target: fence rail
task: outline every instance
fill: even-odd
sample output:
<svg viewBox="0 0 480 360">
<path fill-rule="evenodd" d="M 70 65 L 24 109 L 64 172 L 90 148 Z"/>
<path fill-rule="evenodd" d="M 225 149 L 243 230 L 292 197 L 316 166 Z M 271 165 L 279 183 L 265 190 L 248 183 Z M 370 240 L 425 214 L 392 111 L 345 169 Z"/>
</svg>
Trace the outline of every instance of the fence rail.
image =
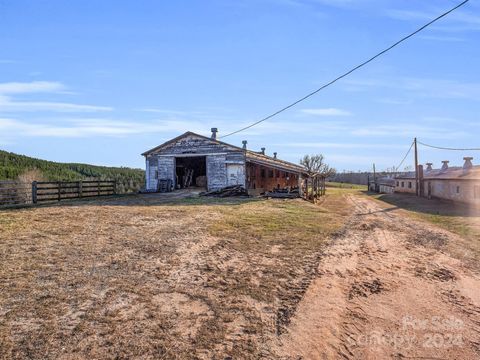
<svg viewBox="0 0 480 360">
<path fill-rule="evenodd" d="M 106 181 L 86 180 L 84 181 L 79 181 L 39 182 L 25 183 L 13 181 L 0 181 L 0 206 L 18 205 L 25 204 L 32 204 L 51 201 L 59 201 L 69 199 L 85 198 L 112 195 L 116 194 L 116 181 Z"/>
<path fill-rule="evenodd" d="M 32 198 L 31 185 L 28 183 L 24 183 L 16 181 L 0 181 L 0 205 L 12 205 L 25 204 L 32 203 Z"/>
</svg>

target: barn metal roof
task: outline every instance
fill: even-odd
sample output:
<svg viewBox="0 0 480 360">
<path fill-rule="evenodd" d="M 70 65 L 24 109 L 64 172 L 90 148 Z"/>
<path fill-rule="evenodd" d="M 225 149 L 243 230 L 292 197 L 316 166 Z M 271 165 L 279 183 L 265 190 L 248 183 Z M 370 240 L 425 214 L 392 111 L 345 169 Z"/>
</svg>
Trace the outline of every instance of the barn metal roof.
<svg viewBox="0 0 480 360">
<path fill-rule="evenodd" d="M 445 170 L 439 169 L 435 169 L 428 171 L 424 170 L 424 174 L 423 179 L 438 180 L 480 180 L 480 166 L 474 166 L 470 170 L 465 170 L 461 167 L 450 167 Z M 394 179 L 415 179 L 415 172 L 409 172 L 409 173 L 397 175 Z"/>
</svg>

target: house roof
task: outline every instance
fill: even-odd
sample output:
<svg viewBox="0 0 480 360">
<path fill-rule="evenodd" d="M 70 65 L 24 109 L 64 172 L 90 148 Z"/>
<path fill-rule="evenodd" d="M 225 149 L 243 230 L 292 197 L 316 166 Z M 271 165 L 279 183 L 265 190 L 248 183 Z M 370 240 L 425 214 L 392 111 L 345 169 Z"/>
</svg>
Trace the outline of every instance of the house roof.
<svg viewBox="0 0 480 360">
<path fill-rule="evenodd" d="M 475 166 L 468 170 L 464 170 L 463 167 L 451 167 L 446 170 L 442 171 L 441 169 L 434 169 L 430 171 L 424 171 L 424 179 L 439 180 L 447 180 L 451 179 L 460 180 L 480 180 L 480 166 Z"/>
<path fill-rule="evenodd" d="M 142 152 L 142 156 L 147 156 L 185 137 L 190 136 L 194 136 L 209 140 L 218 144 L 223 145 L 229 147 L 233 150 L 241 151 L 245 152 L 247 161 L 250 162 L 282 169 L 285 170 L 295 172 L 306 173 L 306 169 L 302 166 L 283 160 L 266 155 L 250 150 L 246 150 L 240 147 L 227 143 L 202 135 L 189 131 L 186 132 L 143 153 Z"/>
<path fill-rule="evenodd" d="M 376 183 L 379 185 L 386 185 L 391 186 L 395 185 L 395 179 L 394 179 L 390 177 L 381 177 L 376 179 Z"/>
<path fill-rule="evenodd" d="M 433 169 L 429 171 L 424 170 L 424 174 L 423 179 L 438 180 L 480 180 L 480 166 L 474 166 L 473 168 L 467 171 L 464 170 L 463 167 L 450 167 L 446 170 L 438 169 Z M 415 179 L 415 172 L 408 172 L 408 173 L 397 175 L 394 179 Z"/>
</svg>

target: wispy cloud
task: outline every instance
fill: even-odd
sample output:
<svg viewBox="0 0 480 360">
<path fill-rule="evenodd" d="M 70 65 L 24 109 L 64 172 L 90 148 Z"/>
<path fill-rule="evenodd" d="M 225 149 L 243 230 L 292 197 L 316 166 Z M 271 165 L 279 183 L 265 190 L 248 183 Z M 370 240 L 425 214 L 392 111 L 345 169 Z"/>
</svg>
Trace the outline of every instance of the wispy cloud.
<svg viewBox="0 0 480 360">
<path fill-rule="evenodd" d="M 323 5 L 331 7 L 344 8 L 355 8 L 359 7 L 364 6 L 369 3 L 371 3 L 375 0 L 276 0 L 282 2 L 282 3 L 294 5 Z"/>
<path fill-rule="evenodd" d="M 180 133 L 188 130 L 200 133 L 205 133 L 205 126 L 199 122 L 185 121 L 180 120 L 172 121 L 133 122 L 131 121 L 120 121 L 108 119 L 83 119 L 65 120 L 60 124 L 44 122 L 45 123 L 32 123 L 15 119 L 5 118 L 0 118 L 0 132 L 4 138 L 15 137 L 20 133 L 24 136 L 43 137 L 53 137 L 76 138 L 96 136 L 101 136 L 118 137 L 137 134 L 168 133 Z"/>
<path fill-rule="evenodd" d="M 106 106 L 89 105 L 55 101 L 16 101 L 11 95 L 27 94 L 46 93 L 52 94 L 58 93 L 63 94 L 67 93 L 66 88 L 62 83 L 49 81 L 34 81 L 32 82 L 14 82 L 0 83 L 0 112 L 23 112 L 42 111 L 65 112 L 88 112 L 111 111 L 114 109 Z"/>
<path fill-rule="evenodd" d="M 160 114 L 170 116 L 194 116 L 203 115 L 206 113 L 202 111 L 197 111 L 177 110 L 165 109 L 150 107 L 144 107 L 146 108 L 141 108 L 135 109 L 135 111 L 149 113 Z"/>
<path fill-rule="evenodd" d="M 466 99 L 480 101 L 480 83 L 472 82 L 463 82 L 455 80 L 436 78 L 438 79 L 403 77 L 385 77 L 382 79 L 349 79 L 344 81 L 344 88 L 348 91 L 363 91 L 371 89 L 387 88 L 404 90 L 406 94 L 416 97 L 446 99 Z"/>
<path fill-rule="evenodd" d="M 299 148 L 332 149 L 396 149 L 394 148 L 401 149 L 405 148 L 405 145 L 385 144 L 363 143 L 336 142 L 335 142 L 289 142 L 291 143 L 277 144 L 286 147 Z"/>
<path fill-rule="evenodd" d="M 331 154 L 328 158 L 334 165 L 338 166 L 338 164 L 358 164 L 359 168 L 364 168 L 365 164 L 380 163 L 384 166 L 388 166 L 388 164 L 393 165 L 391 164 L 397 160 L 389 156 L 382 156 L 377 155 L 373 156 L 365 155 L 359 155 L 335 154 Z"/>
<path fill-rule="evenodd" d="M 342 109 L 334 108 L 313 108 L 309 109 L 304 109 L 300 110 L 300 112 L 305 114 L 319 116 L 348 116 L 352 115 L 352 113 L 348 111 Z"/>
<path fill-rule="evenodd" d="M 440 23 L 431 28 L 434 30 L 457 32 L 462 31 L 476 31 L 480 30 L 480 16 L 471 13 L 465 10 L 458 10 L 450 14 Z M 433 19 L 445 11 L 445 9 L 441 9 L 437 7 L 429 10 L 421 10 L 389 9 L 386 15 L 394 19 L 405 21 L 428 21 Z"/>
<path fill-rule="evenodd" d="M 452 42 L 464 42 L 467 40 L 466 39 L 458 37 L 451 36 L 433 35 L 422 35 L 424 36 L 419 36 L 420 39 L 427 40 L 437 41 Z"/>
<path fill-rule="evenodd" d="M 8 97 L 0 96 L 0 113 L 5 112 L 24 112 L 43 111 L 66 112 L 89 112 L 112 111 L 114 108 L 103 106 L 89 105 L 59 102 L 31 101 L 15 101 Z"/>
<path fill-rule="evenodd" d="M 32 82 L 14 82 L 0 83 L 0 94 L 9 94 L 32 93 L 47 92 L 49 93 L 61 91 L 65 90 L 65 86 L 60 82 L 40 81 L 34 81 Z"/>
<path fill-rule="evenodd" d="M 10 59 L 0 59 L 0 64 L 13 64 L 17 63 L 17 61 Z"/>
</svg>

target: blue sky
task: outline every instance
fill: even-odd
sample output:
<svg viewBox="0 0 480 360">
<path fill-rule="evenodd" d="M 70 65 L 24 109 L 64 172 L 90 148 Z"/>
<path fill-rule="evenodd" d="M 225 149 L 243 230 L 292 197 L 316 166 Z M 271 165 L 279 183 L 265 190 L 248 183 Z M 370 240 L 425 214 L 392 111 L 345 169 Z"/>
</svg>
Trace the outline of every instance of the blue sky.
<svg viewBox="0 0 480 360">
<path fill-rule="evenodd" d="M 0 149 L 56 161 L 139 167 L 145 166 L 140 153 L 188 130 L 208 135 L 211 127 L 218 127 L 221 135 L 256 121 L 318 87 L 412 31 L 459 2 L 447 0 L 274 0 L 148 1 L 88 0 L 66 1 L 2 0 L 0 6 Z M 294 108 L 267 122 L 224 140 L 237 145 L 246 138 L 250 149 L 267 148 L 267 153 L 278 152 L 281 158 L 295 162 L 305 153 L 323 153 L 330 164 L 340 170 L 367 170 L 374 161 L 380 170 L 397 166 L 415 135 L 423 142 L 452 147 L 480 147 L 480 110 L 480 0 L 472 0 L 466 6 L 361 70 Z M 420 148 L 420 162 L 451 160 L 451 164 L 461 164 L 463 156 L 476 153 L 445 152 Z M 410 157 L 405 165 L 413 164 Z"/>
</svg>

